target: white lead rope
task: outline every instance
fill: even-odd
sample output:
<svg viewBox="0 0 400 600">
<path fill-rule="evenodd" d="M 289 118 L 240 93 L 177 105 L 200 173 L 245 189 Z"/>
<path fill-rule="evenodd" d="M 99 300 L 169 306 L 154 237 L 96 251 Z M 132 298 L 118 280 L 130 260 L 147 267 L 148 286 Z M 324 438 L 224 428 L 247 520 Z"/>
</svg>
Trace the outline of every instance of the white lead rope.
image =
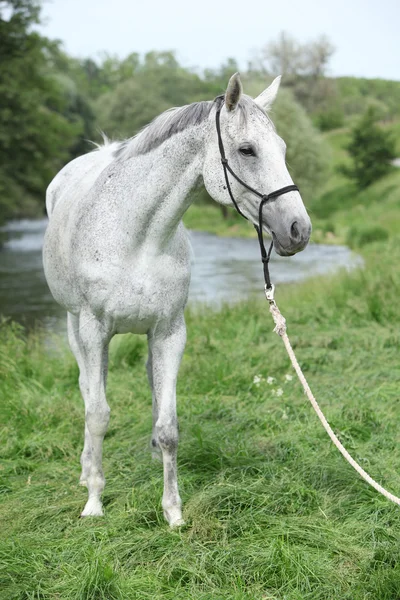
<svg viewBox="0 0 400 600">
<path fill-rule="evenodd" d="M 362 478 L 385 497 L 400 506 L 400 498 L 390 493 L 373 479 L 352 457 L 339 440 L 328 423 L 313 394 L 299 365 L 286 332 L 286 320 L 282 315 L 274 299 L 274 285 L 272 288 L 265 290 L 266 296 L 270 306 L 270 311 L 273 317 L 275 324 L 274 330 L 282 339 L 290 359 L 295 370 L 306 394 L 326 431 L 334 444 L 344 457 L 359 474 Z"/>
</svg>

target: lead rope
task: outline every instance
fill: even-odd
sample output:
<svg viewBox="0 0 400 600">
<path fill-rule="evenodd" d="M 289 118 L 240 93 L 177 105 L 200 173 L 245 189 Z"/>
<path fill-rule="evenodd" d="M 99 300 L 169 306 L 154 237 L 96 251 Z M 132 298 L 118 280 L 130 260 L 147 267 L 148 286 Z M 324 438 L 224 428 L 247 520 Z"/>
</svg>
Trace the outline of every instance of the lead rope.
<svg viewBox="0 0 400 600">
<path fill-rule="evenodd" d="M 328 435 L 343 456 L 364 480 L 385 497 L 400 506 L 400 498 L 390 493 L 373 479 L 352 457 L 339 440 L 333 431 L 314 397 L 296 358 L 286 331 L 286 320 L 282 315 L 274 299 L 275 286 L 271 284 L 268 266 L 273 246 L 272 242 L 267 253 L 264 245 L 262 225 L 262 210 L 266 202 L 290 191 L 299 191 L 296 185 L 290 185 L 275 191 L 267 195 L 262 194 L 247 184 L 236 175 L 230 166 L 226 157 L 220 129 L 220 118 L 222 103 L 218 106 L 216 113 L 216 125 L 220 154 L 227 188 L 231 199 L 235 208 L 240 215 L 247 219 L 240 209 L 233 195 L 228 176 L 228 171 L 238 182 L 260 198 L 259 213 L 259 224 L 254 226 L 257 232 L 263 266 L 265 285 L 265 293 L 275 325 L 274 330 L 282 339 L 294 369 L 310 402 Z"/>
<path fill-rule="evenodd" d="M 274 320 L 275 324 L 274 332 L 278 334 L 282 339 L 292 364 L 301 383 L 305 393 L 327 433 L 334 444 L 343 456 L 364 480 L 385 497 L 400 506 L 400 498 L 390 493 L 373 479 L 352 457 L 339 440 L 330 426 L 313 394 L 301 369 L 297 360 L 286 331 L 286 320 L 281 313 L 274 299 L 274 286 L 269 290 L 266 289 L 266 296 L 270 306 L 270 311 Z"/>
</svg>

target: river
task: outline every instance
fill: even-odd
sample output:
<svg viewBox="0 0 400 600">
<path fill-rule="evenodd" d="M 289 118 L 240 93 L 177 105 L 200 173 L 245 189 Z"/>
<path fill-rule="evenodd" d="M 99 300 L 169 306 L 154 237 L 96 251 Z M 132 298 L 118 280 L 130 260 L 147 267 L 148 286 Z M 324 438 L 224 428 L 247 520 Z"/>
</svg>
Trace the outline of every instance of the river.
<svg viewBox="0 0 400 600">
<path fill-rule="evenodd" d="M 13 318 L 29 327 L 39 324 L 50 330 L 64 329 L 65 313 L 54 301 L 47 286 L 43 271 L 41 253 L 44 233 L 47 223 L 46 219 L 40 220 L 18 220 L 7 223 L 0 231 L 5 242 L 0 251 L 0 314 Z M 192 305 L 199 302 L 219 306 L 225 302 L 236 302 L 253 294 L 261 297 L 263 293 L 263 279 L 258 244 L 255 239 L 223 238 L 203 232 L 190 231 L 190 237 L 194 253 L 189 301 Z M 310 244 L 304 251 L 294 257 L 282 258 L 273 253 L 271 260 L 271 279 L 277 284 L 299 281 L 309 277 L 334 271 L 340 268 L 350 268 L 361 264 L 361 259 L 344 246 L 322 245 Z"/>
</svg>

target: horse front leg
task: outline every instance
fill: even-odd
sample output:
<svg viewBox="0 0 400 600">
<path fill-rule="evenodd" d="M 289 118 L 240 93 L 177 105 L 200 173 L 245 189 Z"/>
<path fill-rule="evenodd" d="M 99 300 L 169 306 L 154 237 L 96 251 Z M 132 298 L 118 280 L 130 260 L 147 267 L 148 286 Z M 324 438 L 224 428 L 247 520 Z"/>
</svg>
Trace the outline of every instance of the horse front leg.
<svg viewBox="0 0 400 600">
<path fill-rule="evenodd" d="M 181 500 L 178 489 L 177 472 L 178 425 L 176 407 L 176 384 L 179 367 L 186 341 L 186 329 L 183 314 L 165 331 L 157 327 L 149 333 L 149 351 L 151 355 L 153 393 L 156 410 L 156 420 L 154 429 L 153 438 L 161 449 L 163 461 L 164 475 L 164 489 L 162 503 L 164 515 L 171 527 L 178 526 L 184 524 L 181 511 Z"/>
<path fill-rule="evenodd" d="M 74 339 L 78 346 L 82 365 L 81 376 L 84 372 L 84 381 L 80 380 L 80 385 L 85 405 L 85 445 L 81 460 L 83 469 L 80 481 L 88 487 L 88 499 L 81 516 L 103 516 L 101 497 L 105 484 L 105 480 L 102 468 L 102 450 L 103 440 L 108 427 L 110 410 L 106 400 L 105 392 L 107 375 L 108 359 L 108 344 L 111 337 L 104 324 L 88 311 L 82 311 L 79 316 L 78 323 L 78 332 Z"/>
</svg>

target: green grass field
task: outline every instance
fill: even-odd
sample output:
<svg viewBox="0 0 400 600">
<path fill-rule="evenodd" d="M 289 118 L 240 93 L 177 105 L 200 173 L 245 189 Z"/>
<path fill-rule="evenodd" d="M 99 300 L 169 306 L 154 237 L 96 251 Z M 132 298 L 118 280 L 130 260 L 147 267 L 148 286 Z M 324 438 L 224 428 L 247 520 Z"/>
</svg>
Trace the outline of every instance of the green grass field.
<svg viewBox="0 0 400 600">
<path fill-rule="evenodd" d="M 44 339 L 39 333 L 26 339 L 18 327 L 4 322 L 0 329 L 1 460 L 0 465 L 0 598 L 7 600 L 306 600 L 394 600 L 400 597 L 400 510 L 363 482 L 332 445 L 313 412 L 297 381 L 286 377 L 291 372 L 282 342 L 272 331 L 273 326 L 266 302 L 260 298 L 216 312 L 204 309 L 187 314 L 188 343 L 179 378 L 178 401 L 180 424 L 179 472 L 186 527 L 171 531 L 163 519 L 161 507 L 162 466 L 152 460 L 148 447 L 151 427 L 151 402 L 144 367 L 146 348 L 143 338 L 126 336 L 116 339 L 112 347 L 108 394 L 113 416 L 104 446 L 106 518 L 79 520 L 87 490 L 78 486 L 83 427 L 83 408 L 77 385 L 77 366 L 60 338 Z M 395 237 L 365 249 L 366 269 L 278 290 L 277 300 L 289 323 L 289 335 L 315 394 L 340 439 L 364 468 L 392 492 L 400 495 L 400 356 L 400 271 L 400 240 Z M 255 375 L 263 378 L 258 386 L 253 383 Z"/>
<path fill-rule="evenodd" d="M 26 338 L 18 326 L 5 322 L 0 325 L 0 537 L 0 600 L 398 600 L 400 596 L 400 509 L 377 494 L 353 471 L 330 442 L 291 371 L 282 342 L 275 334 L 266 302 L 260 297 L 217 312 L 203 308 L 187 313 L 188 343 L 179 378 L 178 403 L 180 423 L 179 474 L 186 526 L 172 532 L 164 521 L 161 508 L 162 468 L 150 456 L 151 400 L 145 372 L 146 344 L 142 337 L 120 336 L 112 344 L 108 396 L 113 415 L 104 446 L 104 462 L 107 484 L 104 496 L 106 518 L 79 520 L 87 490 L 78 486 L 80 453 L 83 435 L 83 407 L 77 384 L 78 370 L 62 338 L 49 339 L 39 332 Z M 345 446 L 368 472 L 391 491 L 400 495 L 400 326 L 400 235 L 400 169 L 393 172 L 363 192 L 355 190 L 341 174 L 333 174 L 318 197 L 307 200 L 314 226 L 313 241 L 349 244 L 364 253 L 365 269 L 278 289 L 277 300 L 289 323 L 289 335 L 308 380 L 327 417 Z M 185 216 L 186 226 L 232 236 L 254 236 L 253 228 L 233 212 L 224 222 L 217 206 L 194 204 Z M 347 160 L 344 148 L 349 131 L 340 130 L 326 134 L 331 147 L 334 165 Z"/>
</svg>

